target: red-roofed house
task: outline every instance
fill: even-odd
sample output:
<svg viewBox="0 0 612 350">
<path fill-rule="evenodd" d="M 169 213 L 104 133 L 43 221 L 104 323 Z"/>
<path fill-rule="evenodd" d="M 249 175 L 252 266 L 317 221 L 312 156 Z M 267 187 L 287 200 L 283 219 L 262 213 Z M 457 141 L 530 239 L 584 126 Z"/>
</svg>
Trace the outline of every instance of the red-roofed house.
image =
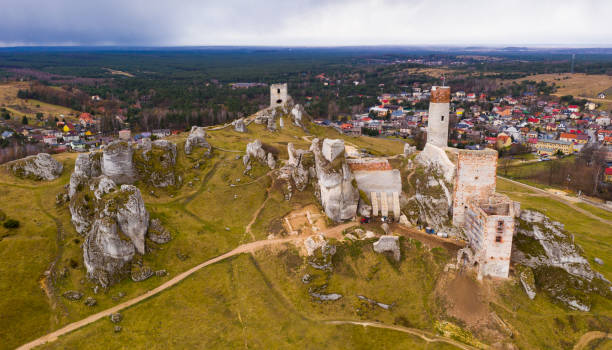
<svg viewBox="0 0 612 350">
<path fill-rule="evenodd" d="M 86 125 L 94 123 L 94 120 L 91 114 L 87 113 L 81 113 L 78 118 L 81 125 L 86 126 Z"/>
<path fill-rule="evenodd" d="M 610 167 L 605 169 L 604 177 L 604 181 L 608 182 L 612 182 L 612 167 Z"/>
</svg>

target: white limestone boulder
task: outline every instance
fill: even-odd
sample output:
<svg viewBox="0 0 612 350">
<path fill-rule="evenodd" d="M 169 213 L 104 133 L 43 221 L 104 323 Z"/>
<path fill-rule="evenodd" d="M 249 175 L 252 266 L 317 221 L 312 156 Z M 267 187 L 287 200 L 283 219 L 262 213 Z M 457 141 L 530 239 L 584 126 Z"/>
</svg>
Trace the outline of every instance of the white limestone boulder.
<svg viewBox="0 0 612 350">
<path fill-rule="evenodd" d="M 399 237 L 395 236 L 387 235 L 383 235 L 377 241 L 373 243 L 373 248 L 375 252 L 379 253 L 383 253 L 387 252 L 392 253 L 394 259 L 398 262 L 401 258 L 401 254 L 399 244 Z"/>
<path fill-rule="evenodd" d="M 22 178 L 27 178 L 39 181 L 41 180 L 50 181 L 56 179 L 61 175 L 63 168 L 63 164 L 56 160 L 50 155 L 46 153 L 39 153 L 39 154 L 26 157 L 22 159 L 11 162 L 7 165 L 8 167 L 15 176 Z"/>
</svg>

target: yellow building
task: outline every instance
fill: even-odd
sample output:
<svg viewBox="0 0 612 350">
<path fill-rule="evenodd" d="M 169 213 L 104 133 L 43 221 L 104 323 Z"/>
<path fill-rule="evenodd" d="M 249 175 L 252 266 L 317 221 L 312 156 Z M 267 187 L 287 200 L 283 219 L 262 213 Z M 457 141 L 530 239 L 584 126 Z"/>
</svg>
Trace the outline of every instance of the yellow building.
<svg viewBox="0 0 612 350">
<path fill-rule="evenodd" d="M 539 140 L 535 146 L 538 154 L 543 155 L 553 155 L 558 152 L 556 151 L 560 151 L 564 154 L 572 154 L 574 151 L 573 145 L 574 146 L 573 142 L 558 140 Z"/>
</svg>

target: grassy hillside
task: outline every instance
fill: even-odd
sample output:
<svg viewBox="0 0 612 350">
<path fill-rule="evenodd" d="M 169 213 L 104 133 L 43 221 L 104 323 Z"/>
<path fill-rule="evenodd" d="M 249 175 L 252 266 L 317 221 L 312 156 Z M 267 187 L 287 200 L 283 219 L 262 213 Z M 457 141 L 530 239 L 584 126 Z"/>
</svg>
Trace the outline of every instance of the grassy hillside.
<svg viewBox="0 0 612 350">
<path fill-rule="evenodd" d="M 375 321 L 435 337 L 446 331 L 448 337 L 475 345 L 516 343 L 520 348 L 569 348 L 588 330 L 608 330 L 612 325 L 611 300 L 595 299 L 592 312 L 586 313 L 570 311 L 554 303 L 541 293 L 531 302 L 514 278 L 504 281 L 484 281 L 481 285 L 468 275 L 443 270 L 454 259 L 455 251 L 426 245 L 418 241 L 402 237 L 402 260 L 398 262 L 372 251 L 372 240 L 338 243 L 331 271 L 315 270 L 291 243 L 241 255 L 204 268 L 177 285 L 124 311 L 121 332 L 115 333 L 111 322 L 105 318 L 62 337 L 47 348 L 200 348 L 223 349 L 240 347 L 259 348 L 380 348 L 449 349 L 457 347 L 443 342 L 427 342 L 415 335 L 395 330 L 329 323 L 333 321 Z M 65 166 L 64 175 L 48 184 L 17 179 L 0 167 L 0 208 L 8 217 L 20 220 L 22 225 L 16 229 L 0 228 L 0 343 L 0 348 L 12 348 L 73 322 L 146 292 L 193 266 L 226 252 L 243 243 L 264 239 L 271 233 L 280 233 L 280 219 L 293 210 L 316 202 L 310 187 L 287 202 L 265 167 L 256 163 L 250 176 L 244 175 L 241 157 L 247 143 L 259 138 L 270 149 L 276 149 L 280 159 L 287 159 L 286 144 L 292 141 L 297 148 L 309 148 L 312 137 L 344 138 L 346 142 L 379 155 L 392 155 L 403 152 L 403 142 L 380 138 L 341 136 L 331 129 L 312 126 L 307 133 L 285 121 L 286 128 L 273 134 L 260 125 L 251 124 L 247 134 L 236 133 L 231 127 L 208 131 L 208 140 L 213 147 L 213 156 L 198 169 L 191 169 L 188 157 L 179 151 L 178 166 L 184 170 L 184 185 L 177 191 L 161 191 L 138 183 L 151 216 L 159 218 L 174 236 L 166 245 L 149 244 L 150 251 L 143 259 L 143 264 L 155 270 L 166 269 L 169 276 L 156 277 L 137 283 L 126 280 L 94 296 L 93 285 L 85 277 L 81 251 L 82 238 L 73 230 L 67 206 L 55 206 L 55 196 L 69 180 L 76 154 L 64 154 L 56 156 Z M 596 256 L 606 260 L 606 266 L 594 266 L 608 278 L 612 278 L 609 231 L 598 222 L 569 209 L 500 180 L 497 189 L 522 202 L 524 208 L 538 208 L 554 219 L 564 222 L 591 259 Z M 88 307 L 81 302 L 72 302 L 58 295 L 69 290 L 78 290 L 97 299 L 98 306 Z M 47 295 L 41 287 L 45 271 L 55 262 L 56 271 L 65 271 Z M 313 291 L 342 294 L 342 298 L 334 302 L 318 300 L 309 294 Z M 361 299 L 359 295 L 393 306 L 388 311 Z M 182 149 L 186 134 L 170 137 Z M 309 284 L 301 281 L 305 274 L 312 275 Z"/>
<path fill-rule="evenodd" d="M 66 120 L 71 121 L 75 120 L 80 112 L 61 106 L 55 105 L 32 99 L 21 99 L 17 98 L 17 93 L 20 89 L 25 90 L 31 85 L 26 82 L 12 82 L 0 84 L 0 107 L 5 109 L 12 114 L 12 119 L 20 123 L 23 116 L 28 117 L 28 125 L 43 125 L 36 118 L 36 113 L 42 113 L 46 116 L 57 117 L 64 115 Z"/>
</svg>

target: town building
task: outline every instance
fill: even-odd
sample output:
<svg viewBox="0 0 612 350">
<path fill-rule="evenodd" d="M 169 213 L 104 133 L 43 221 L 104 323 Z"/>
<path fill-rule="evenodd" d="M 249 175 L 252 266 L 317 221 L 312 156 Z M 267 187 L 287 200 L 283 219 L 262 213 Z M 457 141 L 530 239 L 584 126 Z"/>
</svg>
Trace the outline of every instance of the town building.
<svg viewBox="0 0 612 350">
<path fill-rule="evenodd" d="M 539 140 L 535 146 L 537 153 L 541 155 L 553 155 L 560 151 L 561 153 L 566 154 L 572 154 L 574 151 L 574 143 L 570 141 L 566 141 L 549 139 Z"/>
</svg>

